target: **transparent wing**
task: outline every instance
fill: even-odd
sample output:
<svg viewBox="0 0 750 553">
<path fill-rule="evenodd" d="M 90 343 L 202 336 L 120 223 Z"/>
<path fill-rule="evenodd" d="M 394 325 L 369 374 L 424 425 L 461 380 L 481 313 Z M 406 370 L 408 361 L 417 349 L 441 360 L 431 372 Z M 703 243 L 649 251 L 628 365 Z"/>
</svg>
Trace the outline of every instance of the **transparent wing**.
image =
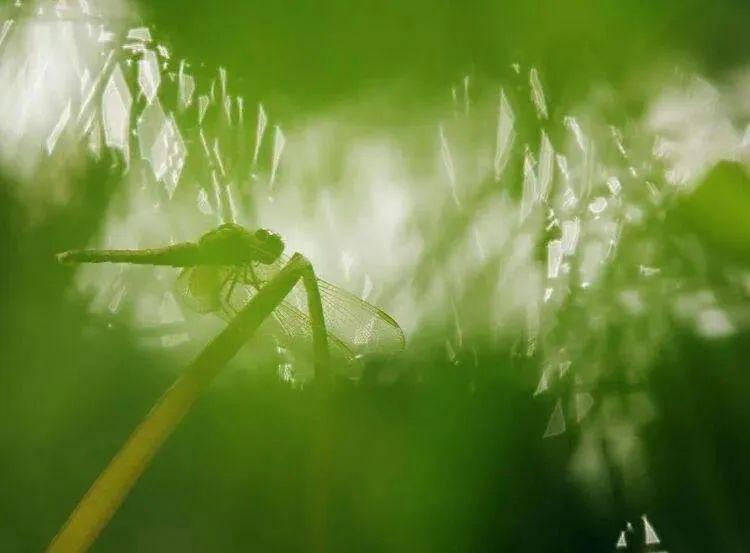
<svg viewBox="0 0 750 553">
<path fill-rule="evenodd" d="M 387 353 L 402 350 L 405 344 L 404 333 L 396 321 L 384 311 L 335 285 L 322 279 L 317 279 L 327 331 L 349 349 L 353 355 L 378 352 Z M 306 292 L 301 282 L 295 286 L 285 302 L 306 317 L 309 325 Z M 284 257 L 271 266 L 258 265 L 255 270 L 259 280 L 264 281 L 278 271 L 289 259 Z"/>
<path fill-rule="evenodd" d="M 285 301 L 273 313 L 274 319 L 283 332 L 285 338 L 292 344 L 302 341 L 311 351 L 312 345 L 311 320 L 308 315 Z M 350 360 L 356 355 L 345 343 L 332 333 L 328 332 L 328 343 L 331 354 L 335 357 L 339 357 Z"/>
<path fill-rule="evenodd" d="M 268 321 L 263 325 L 267 328 L 271 327 L 276 335 L 283 339 L 288 347 L 298 350 L 312 350 L 312 328 L 310 318 L 307 312 L 306 298 L 303 285 L 297 284 L 285 301 L 279 304 Z M 258 264 L 244 269 L 234 270 L 234 273 L 226 273 L 226 279 L 218 295 L 219 301 L 218 311 L 224 318 L 229 319 L 245 306 L 257 292 L 254 280 L 262 287 L 278 272 L 283 264 L 279 262 L 271 266 Z M 329 349 L 334 356 L 349 360 L 357 354 L 350 347 L 333 333 L 328 332 Z M 232 271 L 231 267 L 226 270 Z"/>
<path fill-rule="evenodd" d="M 389 353 L 403 349 L 405 342 L 404 333 L 395 320 L 382 310 L 330 283 L 321 279 L 317 279 L 332 354 L 349 359 L 359 354 L 380 352 Z M 305 288 L 300 280 L 294 287 L 283 303 L 274 311 L 275 319 L 288 339 L 311 342 L 311 329 Z M 241 283 L 236 283 L 230 293 L 226 286 L 232 287 L 230 278 L 220 296 L 226 297 L 230 310 L 237 312 L 252 298 L 256 291 L 255 283 L 262 286 L 276 274 L 290 258 L 283 257 L 273 264 L 267 265 L 254 263 L 240 273 Z"/>
<path fill-rule="evenodd" d="M 346 291 L 322 279 L 318 279 L 325 320 L 327 328 L 358 353 L 375 352 L 381 352 L 385 353 L 398 351 L 404 348 L 405 340 L 404 333 L 396 321 L 389 315 L 377 307 Z"/>
<path fill-rule="evenodd" d="M 222 292 L 226 284 L 230 280 L 233 270 L 232 268 L 223 266 L 195 266 L 183 269 L 175 282 L 175 291 L 176 297 L 181 304 L 198 313 L 208 313 L 219 312 L 223 311 Z"/>
</svg>

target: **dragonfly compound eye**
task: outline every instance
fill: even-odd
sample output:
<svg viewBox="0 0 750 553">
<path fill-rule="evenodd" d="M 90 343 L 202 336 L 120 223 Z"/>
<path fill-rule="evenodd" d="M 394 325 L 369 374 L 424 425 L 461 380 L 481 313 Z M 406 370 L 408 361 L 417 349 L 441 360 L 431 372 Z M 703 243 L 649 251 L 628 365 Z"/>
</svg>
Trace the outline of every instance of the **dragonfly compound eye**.
<svg viewBox="0 0 750 553">
<path fill-rule="evenodd" d="M 268 230 L 261 228 L 254 233 L 254 239 L 259 250 L 261 250 L 261 259 L 258 260 L 267 263 L 272 263 L 278 259 L 283 252 L 285 246 L 283 241 L 279 235 Z"/>
</svg>

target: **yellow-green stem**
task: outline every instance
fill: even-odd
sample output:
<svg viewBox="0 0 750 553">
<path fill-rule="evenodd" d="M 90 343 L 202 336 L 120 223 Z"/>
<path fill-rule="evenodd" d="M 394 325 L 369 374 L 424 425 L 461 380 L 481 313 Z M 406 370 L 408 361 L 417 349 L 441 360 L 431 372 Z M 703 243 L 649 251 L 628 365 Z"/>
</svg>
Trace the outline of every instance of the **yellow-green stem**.
<svg viewBox="0 0 750 553">
<path fill-rule="evenodd" d="M 303 273 L 309 270 L 309 263 L 303 256 L 295 255 L 276 277 L 263 287 L 219 335 L 215 337 L 162 396 L 86 493 L 48 548 L 48 553 L 76 553 L 86 551 L 113 515 L 160 447 L 189 410 L 195 401 L 217 374 L 253 334 L 263 321 L 289 292 Z"/>
</svg>

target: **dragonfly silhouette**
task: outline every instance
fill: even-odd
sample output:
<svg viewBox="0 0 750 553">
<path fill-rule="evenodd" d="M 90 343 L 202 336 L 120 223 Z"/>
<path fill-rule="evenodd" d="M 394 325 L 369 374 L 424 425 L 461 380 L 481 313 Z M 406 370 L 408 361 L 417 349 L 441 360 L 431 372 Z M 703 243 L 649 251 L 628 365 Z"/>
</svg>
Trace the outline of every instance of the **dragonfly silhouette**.
<svg viewBox="0 0 750 553">
<path fill-rule="evenodd" d="M 290 259 L 283 254 L 285 247 L 283 240 L 278 234 L 262 228 L 251 232 L 238 224 L 227 223 L 207 232 L 196 242 L 181 243 L 160 248 L 131 250 L 72 250 L 57 255 L 61 263 L 120 263 L 184 267 L 176 282 L 176 291 L 183 304 L 200 313 L 217 313 L 229 319 L 242 309 L 259 290 L 273 279 Z M 358 354 L 374 352 L 392 352 L 404 348 L 404 333 L 396 321 L 384 311 L 322 279 L 314 279 L 319 293 L 329 350 L 338 357 L 350 360 Z M 307 296 L 310 290 L 303 282 L 298 282 L 284 300 L 277 305 L 272 314 L 283 334 L 291 341 L 313 338 L 313 313 L 308 309 Z"/>
<path fill-rule="evenodd" d="M 280 236 L 265 229 L 250 231 L 236 224 L 228 223 L 206 233 L 196 243 L 182 243 L 161 248 L 134 250 L 75 250 L 58 254 L 58 260 L 64 263 L 98 263 L 107 262 L 184 267 L 176 282 L 180 293 L 197 311 L 218 312 L 230 319 L 227 326 L 214 337 L 155 404 L 81 500 L 48 548 L 48 553 L 85 551 L 114 513 L 157 451 L 216 375 L 268 317 L 273 316 L 292 340 L 302 336 L 311 337 L 316 378 L 322 383 L 328 380 L 331 351 L 349 359 L 358 353 L 374 349 L 387 350 L 401 349 L 404 344 L 404 334 L 394 319 L 378 308 L 316 277 L 308 260 L 296 253 L 288 259 L 283 256 L 284 243 Z"/>
</svg>

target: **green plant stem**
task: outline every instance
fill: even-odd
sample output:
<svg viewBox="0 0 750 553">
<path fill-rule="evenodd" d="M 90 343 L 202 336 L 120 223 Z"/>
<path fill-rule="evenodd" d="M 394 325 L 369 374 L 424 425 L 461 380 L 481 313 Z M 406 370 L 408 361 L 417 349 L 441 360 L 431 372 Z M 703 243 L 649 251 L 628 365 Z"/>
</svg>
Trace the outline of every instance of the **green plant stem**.
<svg viewBox="0 0 750 553">
<path fill-rule="evenodd" d="M 158 401 L 86 493 L 48 548 L 48 553 L 75 553 L 87 550 L 111 518 L 160 447 L 189 410 L 198 397 L 225 365 L 250 338 L 260 325 L 291 290 L 300 277 L 312 272 L 309 262 L 301 255 L 295 254 L 287 265 L 259 291 L 218 336 L 209 343 Z M 319 349 L 324 346 L 323 353 L 327 361 L 327 344 L 324 333 L 321 346 L 320 324 L 324 324 L 322 318 L 312 325 Z M 311 313 L 322 313 L 319 293 L 308 298 Z"/>
<path fill-rule="evenodd" d="M 330 376 L 328 372 L 329 364 L 328 338 L 322 305 L 320 293 L 315 275 L 311 265 L 309 263 L 302 268 L 301 275 L 306 292 L 308 303 L 308 308 L 312 329 L 313 347 L 315 366 L 315 377 L 320 382 L 327 380 Z"/>
</svg>

